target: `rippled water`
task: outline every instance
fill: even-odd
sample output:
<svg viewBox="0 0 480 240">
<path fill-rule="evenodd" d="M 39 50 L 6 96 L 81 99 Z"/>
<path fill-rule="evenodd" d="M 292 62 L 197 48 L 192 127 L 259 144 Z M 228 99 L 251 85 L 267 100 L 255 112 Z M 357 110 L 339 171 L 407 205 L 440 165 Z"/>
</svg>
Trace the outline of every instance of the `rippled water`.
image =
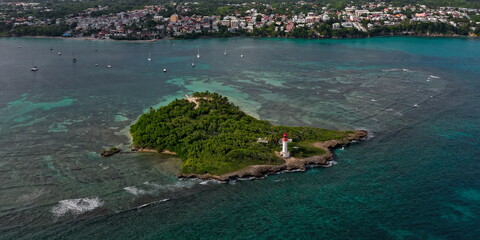
<svg viewBox="0 0 480 240">
<path fill-rule="evenodd" d="M 161 41 L 153 43 L 4 38 L 0 44 L 0 238 L 11 239 L 69 238 L 148 239 L 224 238 L 379 239 L 476 239 L 480 234 L 480 184 L 479 180 L 480 130 L 478 122 L 480 115 L 480 41 L 472 39 L 424 38 L 380 38 L 347 40 L 215 39 L 188 41 Z M 172 156 L 152 153 L 120 154 L 110 158 L 99 158 L 98 151 L 111 146 L 129 147 L 128 128 L 142 112 L 193 92 L 205 90 L 214 91 L 226 96 L 250 114 L 277 124 L 345 129 L 364 128 L 373 132 L 374 137 L 365 142 L 336 151 L 336 165 L 330 168 L 313 169 L 303 173 L 280 174 L 256 181 L 240 181 L 224 184 L 195 180 L 179 180 L 175 176 L 182 162 Z M 33 63 L 41 69 L 36 72 L 28 71 Z M 71 63 L 73 50 L 79 62 Z M 198 47 L 201 57 L 195 58 Z M 147 61 L 149 51 L 153 60 Z"/>
</svg>

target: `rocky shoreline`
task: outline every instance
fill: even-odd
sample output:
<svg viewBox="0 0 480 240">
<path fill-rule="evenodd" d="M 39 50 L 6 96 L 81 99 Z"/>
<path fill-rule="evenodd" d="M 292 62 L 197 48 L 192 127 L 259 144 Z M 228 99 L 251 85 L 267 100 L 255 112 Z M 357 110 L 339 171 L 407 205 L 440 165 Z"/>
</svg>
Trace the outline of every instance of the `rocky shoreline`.
<svg viewBox="0 0 480 240">
<path fill-rule="evenodd" d="M 368 132 L 364 130 L 356 130 L 347 137 L 341 140 L 330 140 L 323 142 L 314 143 L 314 146 L 324 149 L 326 153 L 322 155 L 314 156 L 306 158 L 285 158 L 285 163 L 280 165 L 252 165 L 236 171 L 222 175 L 202 174 L 185 174 L 179 173 L 178 178 L 196 178 L 206 180 L 211 180 L 226 181 L 247 178 L 255 179 L 262 178 L 268 175 L 281 172 L 300 171 L 306 171 L 307 167 L 325 166 L 323 167 L 329 166 L 328 162 L 333 160 L 333 154 L 331 150 L 340 147 L 346 146 L 355 141 L 363 140 L 368 136 Z"/>
</svg>

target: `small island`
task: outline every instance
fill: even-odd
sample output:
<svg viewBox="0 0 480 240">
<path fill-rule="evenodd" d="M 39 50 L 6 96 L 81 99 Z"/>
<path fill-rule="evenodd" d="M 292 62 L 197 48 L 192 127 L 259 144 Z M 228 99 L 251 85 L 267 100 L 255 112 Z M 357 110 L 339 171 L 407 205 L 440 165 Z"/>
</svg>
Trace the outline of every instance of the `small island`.
<svg viewBox="0 0 480 240">
<path fill-rule="evenodd" d="M 224 181 L 232 179 L 250 177 L 258 178 L 273 173 L 284 171 L 305 170 L 307 166 L 327 166 L 334 156 L 330 149 L 340 146 L 344 146 L 353 141 L 361 140 L 367 136 L 367 132 L 362 130 L 348 131 L 340 131 L 309 127 L 293 127 L 273 125 L 267 121 L 259 120 L 243 112 L 226 98 L 216 93 L 207 92 L 195 92 L 191 97 L 187 95 L 185 99 L 177 99 L 165 106 L 156 109 L 150 108 L 149 112 L 142 115 L 135 124 L 131 126 L 130 133 L 133 139 L 133 146 L 138 149 L 154 150 L 161 152 L 175 153 L 184 162 L 178 177 L 213 179 Z M 282 153 L 282 141 L 288 141 L 288 156 Z"/>
</svg>

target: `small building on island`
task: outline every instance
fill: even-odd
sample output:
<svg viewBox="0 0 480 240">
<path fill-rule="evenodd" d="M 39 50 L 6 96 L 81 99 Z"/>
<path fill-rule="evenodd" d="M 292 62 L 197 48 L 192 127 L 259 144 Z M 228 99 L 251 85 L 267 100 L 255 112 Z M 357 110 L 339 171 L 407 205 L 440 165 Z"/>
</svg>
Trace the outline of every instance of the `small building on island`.
<svg viewBox="0 0 480 240">
<path fill-rule="evenodd" d="M 281 141 L 282 141 L 282 151 L 280 153 L 281 156 L 285 158 L 289 158 L 290 156 L 290 152 L 288 150 L 288 143 L 292 141 L 292 139 L 288 139 L 286 133 L 284 133 L 283 137 Z"/>
</svg>

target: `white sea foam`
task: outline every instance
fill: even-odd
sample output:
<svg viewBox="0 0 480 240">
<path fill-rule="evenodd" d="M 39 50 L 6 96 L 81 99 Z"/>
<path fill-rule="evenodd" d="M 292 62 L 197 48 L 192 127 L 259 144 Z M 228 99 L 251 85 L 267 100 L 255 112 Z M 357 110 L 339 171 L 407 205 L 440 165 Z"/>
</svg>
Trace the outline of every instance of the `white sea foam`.
<svg viewBox="0 0 480 240">
<path fill-rule="evenodd" d="M 137 188 L 133 186 L 128 186 L 130 187 L 126 187 L 123 189 L 130 193 L 134 195 L 139 195 L 146 194 L 147 192 L 147 191 Z"/>
<path fill-rule="evenodd" d="M 44 191 L 43 187 L 42 189 L 35 189 L 29 193 L 22 195 L 18 198 L 18 201 L 23 202 L 30 202 L 36 199 L 42 195 L 43 195 Z"/>
<path fill-rule="evenodd" d="M 200 184 L 202 185 L 206 185 L 212 183 L 218 184 L 220 183 L 224 183 L 221 181 L 217 181 L 219 180 L 210 179 L 212 180 L 206 180 L 199 183 Z"/>
<path fill-rule="evenodd" d="M 252 180 L 257 178 L 255 177 L 246 177 L 244 178 L 237 178 L 237 180 L 241 181 Z"/>
<path fill-rule="evenodd" d="M 68 199 L 59 201 L 57 205 L 52 209 L 52 213 L 59 217 L 64 215 L 69 212 L 70 212 L 76 215 L 80 214 L 85 212 L 94 210 L 94 209 L 103 205 L 103 202 L 97 197 L 93 198 L 88 198 Z"/>
<path fill-rule="evenodd" d="M 178 181 L 172 184 L 165 184 L 165 185 L 153 183 L 148 181 L 143 183 L 144 185 L 155 188 L 157 190 L 172 190 L 182 188 L 189 188 L 193 186 L 194 186 L 197 181 L 195 180 L 190 180 L 190 179 L 186 181 Z"/>
<path fill-rule="evenodd" d="M 171 199 L 165 198 L 167 199 L 163 199 L 153 202 L 141 205 L 135 208 L 137 209 L 146 208 L 144 207 L 150 206 L 155 204 L 169 201 Z"/>
<path fill-rule="evenodd" d="M 364 127 L 359 127 L 361 128 L 357 128 L 354 130 L 362 130 L 367 131 L 367 135 L 366 140 L 368 140 L 374 137 L 374 135 L 373 131 L 370 130 Z M 356 141 L 352 141 L 352 143 L 358 142 Z"/>
<path fill-rule="evenodd" d="M 401 69 L 397 69 L 396 68 L 392 69 L 388 69 L 382 70 L 384 72 L 389 72 L 398 71 Z"/>
<path fill-rule="evenodd" d="M 105 166 L 101 163 L 98 165 L 104 170 L 108 169 L 109 167 L 110 166 Z"/>
</svg>

